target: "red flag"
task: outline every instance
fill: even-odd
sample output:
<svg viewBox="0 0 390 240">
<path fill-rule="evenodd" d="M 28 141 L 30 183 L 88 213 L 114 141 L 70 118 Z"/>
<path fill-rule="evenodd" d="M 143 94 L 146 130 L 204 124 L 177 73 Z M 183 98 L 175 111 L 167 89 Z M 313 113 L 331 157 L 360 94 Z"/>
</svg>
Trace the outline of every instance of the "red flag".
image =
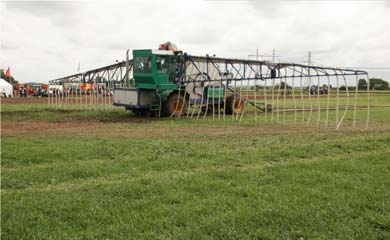
<svg viewBox="0 0 390 240">
<path fill-rule="evenodd" d="M 10 77 L 11 75 L 10 71 L 10 67 L 8 67 L 8 69 L 6 71 L 5 75 L 6 77 Z"/>
</svg>

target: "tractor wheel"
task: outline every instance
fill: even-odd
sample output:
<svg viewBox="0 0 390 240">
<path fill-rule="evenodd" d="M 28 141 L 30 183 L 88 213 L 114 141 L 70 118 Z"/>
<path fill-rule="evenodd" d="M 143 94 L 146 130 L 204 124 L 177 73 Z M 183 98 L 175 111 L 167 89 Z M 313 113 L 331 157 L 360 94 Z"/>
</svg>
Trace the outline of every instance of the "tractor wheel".
<svg viewBox="0 0 390 240">
<path fill-rule="evenodd" d="M 179 94 L 175 92 L 170 95 L 165 103 L 164 103 L 162 111 L 162 116 L 168 117 L 173 116 L 179 116 L 187 111 L 188 103 L 182 95 L 179 96 Z"/>
<path fill-rule="evenodd" d="M 235 97 L 233 95 L 226 98 L 226 108 L 225 113 L 229 115 L 234 113 L 235 114 L 242 113 L 245 107 L 245 103 L 243 99 L 237 96 Z"/>
</svg>

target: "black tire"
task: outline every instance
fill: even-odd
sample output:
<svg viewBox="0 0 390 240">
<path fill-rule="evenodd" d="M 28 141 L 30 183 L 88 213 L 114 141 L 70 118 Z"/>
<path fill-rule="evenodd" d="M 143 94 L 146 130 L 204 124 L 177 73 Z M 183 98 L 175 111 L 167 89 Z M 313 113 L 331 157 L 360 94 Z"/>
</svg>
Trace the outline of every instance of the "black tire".
<svg viewBox="0 0 390 240">
<path fill-rule="evenodd" d="M 170 94 L 168 98 L 163 104 L 162 109 L 162 114 L 160 114 L 164 117 L 176 116 L 180 116 L 181 115 L 187 111 L 188 103 L 185 99 L 183 95 L 180 95 L 176 92 Z"/>
<path fill-rule="evenodd" d="M 238 96 L 234 97 L 234 95 L 232 95 L 226 98 L 226 107 L 225 114 L 230 115 L 234 113 L 235 114 L 243 113 L 242 112 L 245 107 L 245 102 L 243 99 Z"/>
</svg>

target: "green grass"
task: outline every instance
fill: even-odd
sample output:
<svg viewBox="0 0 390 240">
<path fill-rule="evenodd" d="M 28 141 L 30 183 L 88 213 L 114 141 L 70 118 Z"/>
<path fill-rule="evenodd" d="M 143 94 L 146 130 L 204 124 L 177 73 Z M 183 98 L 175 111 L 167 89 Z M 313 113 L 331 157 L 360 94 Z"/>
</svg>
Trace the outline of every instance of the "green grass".
<svg viewBox="0 0 390 240">
<path fill-rule="evenodd" d="M 230 119 L 225 121 L 208 118 L 204 120 L 170 119 L 136 119 L 121 110 L 110 112 L 101 111 L 57 110 L 48 109 L 44 106 L 29 110 L 22 106 L 15 105 L 2 108 L 2 130 L 4 134 L 1 145 L 2 160 L 1 219 L 2 239 L 390 239 L 390 134 L 389 109 L 373 108 L 371 129 L 367 131 L 346 128 L 342 130 L 305 128 L 265 123 L 259 116 L 259 123 L 253 123 L 253 116 L 246 116 L 241 124 Z M 21 124 L 77 122 L 81 124 L 87 122 L 96 123 L 96 130 L 80 128 L 80 133 L 76 134 L 70 129 L 44 130 L 28 132 L 6 132 L 12 121 Z M 384 105 L 390 100 L 381 98 L 375 100 Z"/>
</svg>

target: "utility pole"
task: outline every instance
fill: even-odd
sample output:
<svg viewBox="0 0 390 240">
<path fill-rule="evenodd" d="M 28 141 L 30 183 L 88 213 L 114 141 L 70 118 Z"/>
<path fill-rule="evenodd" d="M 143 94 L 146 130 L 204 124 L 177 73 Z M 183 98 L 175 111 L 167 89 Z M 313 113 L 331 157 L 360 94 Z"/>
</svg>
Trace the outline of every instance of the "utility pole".
<svg viewBox="0 0 390 240">
<path fill-rule="evenodd" d="M 308 53 L 308 65 L 311 66 L 312 64 L 312 55 L 310 50 Z"/>
<path fill-rule="evenodd" d="M 275 56 L 276 58 L 275 53 L 275 49 L 273 49 L 272 57 L 272 61 L 275 62 Z"/>
<path fill-rule="evenodd" d="M 281 56 L 277 56 L 276 53 L 276 52 L 273 48 L 272 55 L 263 55 L 259 53 L 259 49 L 257 47 L 256 52 L 256 54 L 254 55 L 248 55 L 248 58 L 252 57 L 256 57 L 257 62 L 259 60 L 261 60 L 258 58 L 272 58 L 272 62 L 276 62 L 275 61 L 277 57 L 282 57 Z"/>
<path fill-rule="evenodd" d="M 310 67 L 312 64 L 312 55 L 310 50 L 308 53 L 308 58 L 307 63 L 309 67 L 308 68 L 308 73 L 310 76 Z M 310 79 L 310 77 L 308 78 Z M 308 80 L 310 81 L 312 80 Z"/>
</svg>

